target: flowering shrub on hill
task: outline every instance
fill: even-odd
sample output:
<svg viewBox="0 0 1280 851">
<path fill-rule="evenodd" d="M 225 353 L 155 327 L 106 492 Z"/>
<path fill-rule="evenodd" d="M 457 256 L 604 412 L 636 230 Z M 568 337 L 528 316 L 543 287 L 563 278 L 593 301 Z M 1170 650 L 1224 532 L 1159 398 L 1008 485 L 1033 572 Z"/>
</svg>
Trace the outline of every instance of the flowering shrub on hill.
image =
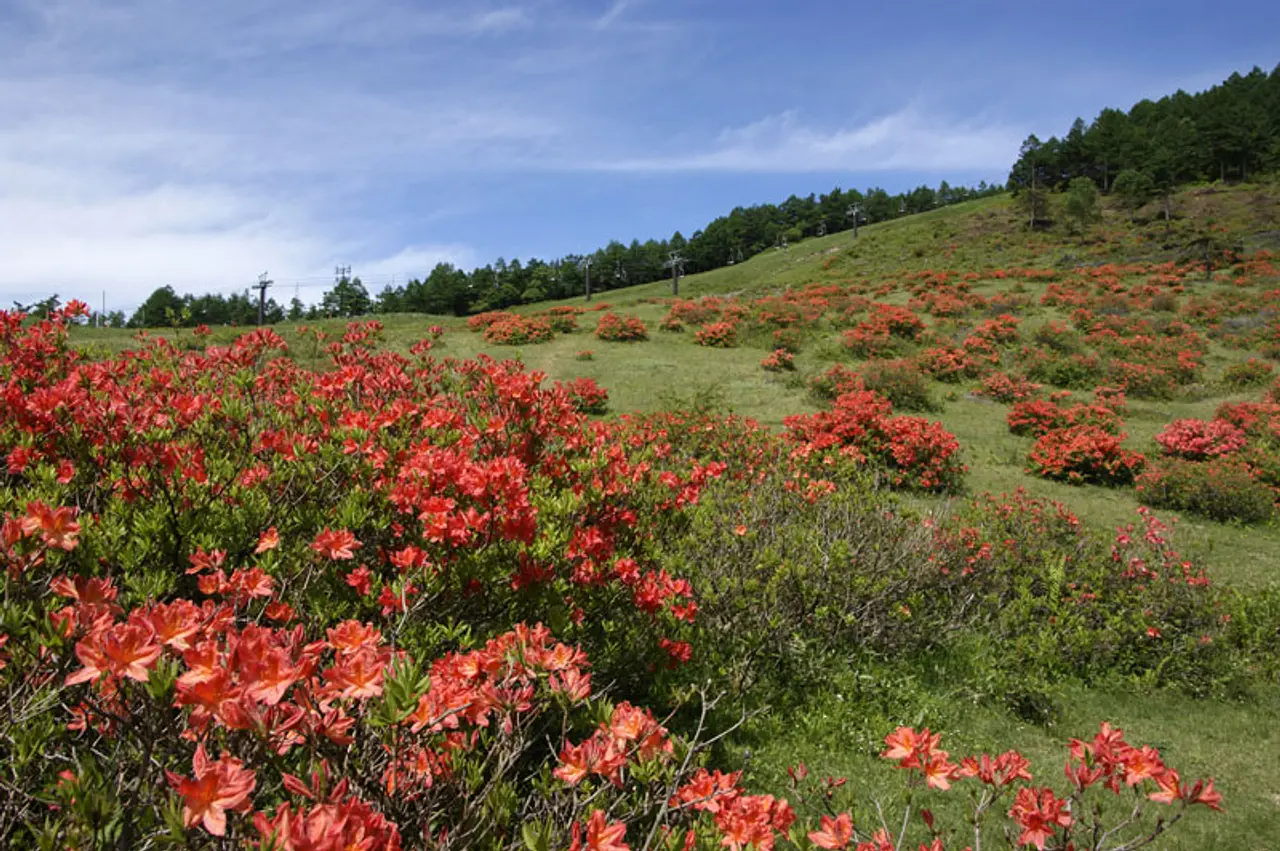
<svg viewBox="0 0 1280 851">
<path fill-rule="evenodd" d="M 981 395 L 994 401 L 1006 404 L 1024 401 L 1034 398 L 1044 386 L 1019 376 L 1015 376 L 1002 372 L 994 372 L 987 376 L 982 383 Z"/>
<path fill-rule="evenodd" d="M 582 308 L 571 306 L 556 306 L 536 315 L 540 317 L 546 319 L 553 331 L 557 333 L 568 334 L 578 330 L 578 324 L 577 317 L 584 312 Z"/>
<path fill-rule="evenodd" d="M 468 328 L 473 332 L 479 332 L 483 331 L 491 325 L 497 322 L 514 318 L 518 318 L 516 314 L 504 311 L 488 311 L 469 317 L 467 321 Z"/>
<path fill-rule="evenodd" d="M 789 437 L 799 444 L 792 454 L 792 458 L 819 459 L 822 464 L 838 458 L 858 464 L 870 461 L 886 470 L 892 486 L 944 491 L 958 488 L 965 469 L 958 458 L 959 442 L 937 423 L 911 416 L 892 416 L 892 403 L 872 391 L 856 390 L 837 396 L 830 411 L 786 417 L 783 421 Z"/>
<path fill-rule="evenodd" d="M 554 336 L 551 320 L 540 317 L 525 317 L 513 315 L 490 323 L 484 330 L 484 338 L 488 342 L 504 345 L 523 345 L 549 342 Z"/>
<path fill-rule="evenodd" d="M 1169 424 L 1154 438 L 1166 454 L 1193 460 L 1201 460 L 1231 454 L 1243 448 L 1247 442 L 1244 430 L 1222 419 L 1207 421 L 1192 419 L 1179 419 Z"/>
<path fill-rule="evenodd" d="M 1113 434 L 1097 425 L 1077 425 L 1048 431 L 1039 438 L 1029 454 L 1030 471 L 1045 478 L 1060 479 L 1072 484 L 1092 483 L 1114 485 L 1130 483 L 1143 466 L 1145 459 L 1141 454 L 1123 449 L 1124 434 Z"/>
<path fill-rule="evenodd" d="M 695 335 L 695 341 L 700 345 L 710 347 L 731 348 L 737 346 L 737 324 L 730 322 L 716 322 L 704 326 Z"/>
<path fill-rule="evenodd" d="M 606 412 L 608 405 L 608 393 L 606 389 L 600 386 L 591 378 L 582 377 L 564 383 L 563 386 L 576 409 L 582 413 L 599 415 Z"/>
<path fill-rule="evenodd" d="M 607 341 L 624 342 L 643 341 L 648 339 L 648 332 L 643 322 L 636 317 L 621 317 L 616 314 L 609 312 L 600 317 L 595 333 L 599 339 Z"/>
<path fill-rule="evenodd" d="M 794 359 L 794 355 L 785 349 L 777 349 L 761 361 L 761 367 L 767 371 L 776 372 L 795 370 Z"/>
</svg>

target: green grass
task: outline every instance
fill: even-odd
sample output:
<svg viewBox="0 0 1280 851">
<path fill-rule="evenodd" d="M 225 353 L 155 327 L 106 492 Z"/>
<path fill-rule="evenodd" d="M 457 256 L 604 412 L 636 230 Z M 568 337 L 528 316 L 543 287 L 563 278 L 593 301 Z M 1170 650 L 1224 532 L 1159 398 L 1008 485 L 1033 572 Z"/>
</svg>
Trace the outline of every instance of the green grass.
<svg viewBox="0 0 1280 851">
<path fill-rule="evenodd" d="M 1061 713 L 1053 727 L 1032 726 L 1000 708 L 976 703 L 955 683 L 936 682 L 904 660 L 898 687 L 915 695 L 911 717 L 840 696 L 849 671 L 832 671 L 832 688 L 808 697 L 793 713 L 760 721 L 736 743 L 752 750 L 752 787 L 782 791 L 786 766 L 803 759 L 818 774 L 848 775 L 862 789 L 882 784 L 893 772 L 875 758 L 880 736 L 899 722 L 947 729 L 953 754 L 979 748 L 1021 747 L 1046 778 L 1060 778 L 1062 745 L 1068 737 L 1090 735 L 1104 718 L 1126 729 L 1134 741 L 1153 741 L 1186 776 L 1213 772 L 1226 799 L 1227 814 L 1197 813 L 1164 848 L 1260 849 L 1274 847 L 1280 808 L 1280 688 L 1261 685 L 1248 701 L 1197 700 L 1167 692 L 1144 694 L 1065 685 L 1052 695 Z M 1045 266 L 1171 260 L 1179 253 L 1160 221 L 1144 220 L 1135 225 L 1113 210 L 1091 237 L 1067 239 L 1056 233 L 1027 233 L 1013 216 L 1008 198 L 991 198 L 862 229 L 858 241 L 848 231 L 795 244 L 787 251 L 769 251 L 741 264 L 682 279 L 679 295 L 756 297 L 807 284 L 894 281 L 907 272 L 926 268 L 972 270 L 985 276 L 973 288 L 987 294 L 1008 286 L 985 275 L 998 267 Z M 458 318 L 409 315 L 384 316 L 386 347 L 404 353 L 436 323 L 448 329 L 436 353 L 443 357 L 515 357 L 553 379 L 592 377 L 610 391 L 610 413 L 653 410 L 715 390 L 734 412 L 778 428 L 785 416 L 817 409 L 803 382 L 842 357 L 836 330 L 826 329 L 797 356 L 798 376 L 776 375 L 760 369 L 764 348 L 711 349 L 695 345 L 692 331 L 676 334 L 657 331 L 671 287 L 664 282 L 597 294 L 595 301 L 646 321 L 651 340 L 632 344 L 602 342 L 591 335 L 599 312 L 581 316 L 583 330 L 540 345 L 517 348 L 488 345 Z M 1025 490 L 1061 502 L 1103 532 L 1133 521 L 1138 505 L 1131 490 L 1072 486 L 1035 478 L 1023 472 L 1031 440 L 1008 434 L 1004 406 L 968 396 L 969 385 L 934 385 L 934 395 L 948 401 L 936 417 L 959 438 L 969 469 L 970 492 Z M 1276 584 L 1280 575 L 1280 528 L 1240 528 L 1182 517 L 1175 538 L 1184 552 L 1204 562 L 1212 579 L 1246 593 Z M 1192 221 L 1215 221 L 1241 235 L 1250 249 L 1275 247 L 1280 193 L 1273 186 L 1198 187 L 1180 195 L 1176 207 Z M 1125 424 L 1131 448 L 1151 453 L 1153 436 L 1169 421 L 1183 417 L 1209 417 L 1222 400 L 1257 398 L 1257 393 L 1229 394 L 1208 386 L 1170 402 L 1131 401 Z M 92 352 L 115 353 L 134 346 L 129 331 L 78 329 L 74 341 Z M 319 363 L 324 358 L 287 323 L 278 329 L 301 361 Z M 1210 381 L 1249 353 L 1213 347 L 1207 362 Z M 1033 306 L 1020 312 L 1027 328 L 1063 316 L 1062 312 Z M 190 331 L 164 331 L 180 345 L 195 345 Z M 213 342 L 227 343 L 241 330 L 217 328 Z M 312 323 L 340 336 L 342 321 Z M 915 499 L 928 507 L 944 508 L 945 499 Z M 1025 286 L 1035 305 L 1044 285 Z M 545 303 L 518 308 L 531 313 L 554 305 Z M 595 352 L 592 361 L 575 358 L 584 348 Z M 900 290 L 888 300 L 906 301 Z M 578 298 L 558 303 L 586 305 Z"/>
<path fill-rule="evenodd" d="M 1280 691 L 1272 686 L 1254 695 L 1248 703 L 1197 700 L 1164 692 L 1156 698 L 1121 691 L 1062 689 L 1053 694 L 1059 713 L 1053 724 L 1044 726 L 1024 722 L 997 708 L 981 705 L 957 692 L 911 682 L 894 685 L 901 689 L 924 688 L 933 700 L 917 717 L 895 717 L 893 712 L 878 713 L 846 692 L 835 691 L 816 697 L 799 713 L 769 717 L 735 740 L 730 757 L 748 762 L 754 780 L 771 789 L 786 789 L 786 768 L 803 762 L 814 776 L 848 777 L 857 799 L 866 803 L 878 797 L 889 812 L 900 812 L 901 803 L 894 793 L 903 783 L 897 769 L 878 757 L 884 742 L 868 733 L 868 711 L 887 733 L 897 723 L 927 725 L 943 733 L 942 745 L 957 758 L 962 755 L 1016 748 L 1029 758 L 1034 781 L 1060 787 L 1070 738 L 1091 738 L 1103 718 L 1122 729 L 1130 742 L 1152 744 L 1187 777 L 1216 776 L 1215 784 L 1224 797 L 1224 814 L 1198 808 L 1154 847 L 1191 851 L 1213 848 L 1258 851 L 1275 848 L 1275 830 L 1280 821 L 1280 773 L 1274 769 L 1280 749 Z M 960 785 L 948 793 L 930 793 L 924 803 L 936 811 L 942 824 L 959 824 L 966 793 Z M 968 839 L 963 835 L 949 847 L 963 848 Z"/>
</svg>

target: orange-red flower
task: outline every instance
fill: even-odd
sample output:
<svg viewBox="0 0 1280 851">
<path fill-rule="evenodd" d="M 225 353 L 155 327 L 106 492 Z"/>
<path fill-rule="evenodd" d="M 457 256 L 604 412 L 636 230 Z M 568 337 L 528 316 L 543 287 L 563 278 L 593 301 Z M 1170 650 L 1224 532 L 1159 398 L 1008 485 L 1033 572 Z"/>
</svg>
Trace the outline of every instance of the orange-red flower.
<svg viewBox="0 0 1280 851">
<path fill-rule="evenodd" d="M 835 851 L 846 848 L 852 840 L 853 832 L 852 819 L 848 813 L 841 813 L 834 819 L 828 816 L 822 816 L 819 830 L 810 832 L 807 837 L 815 845 L 828 851 Z"/>
<path fill-rule="evenodd" d="M 317 535 L 310 548 L 328 560 L 348 560 L 354 558 L 354 550 L 360 548 L 361 544 L 350 531 L 325 529 Z"/>
<path fill-rule="evenodd" d="M 182 777 L 166 770 L 167 781 L 183 798 L 183 823 L 188 828 L 201 824 L 212 835 L 220 837 L 226 835 L 226 815 L 227 811 L 244 812 L 250 808 L 249 797 L 256 785 L 255 772 L 243 767 L 243 762 L 224 753 L 217 762 L 210 761 L 201 744 L 196 750 L 193 760 L 194 779 Z"/>
</svg>

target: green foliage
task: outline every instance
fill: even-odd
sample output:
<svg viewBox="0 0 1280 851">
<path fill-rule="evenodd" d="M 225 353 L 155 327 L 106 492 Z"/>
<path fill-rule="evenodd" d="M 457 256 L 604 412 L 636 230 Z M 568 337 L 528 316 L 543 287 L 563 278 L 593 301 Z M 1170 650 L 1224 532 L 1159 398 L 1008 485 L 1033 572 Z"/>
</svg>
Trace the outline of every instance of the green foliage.
<svg viewBox="0 0 1280 851">
<path fill-rule="evenodd" d="M 1274 513 L 1275 493 L 1265 484 L 1257 480 L 1248 467 L 1232 458 L 1207 461 L 1196 461 L 1177 458 L 1164 458 L 1152 463 L 1135 481 L 1137 496 L 1142 503 L 1150 506 L 1185 511 L 1218 521 L 1247 524 L 1262 523 L 1270 520 Z"/>
<path fill-rule="evenodd" d="M 1075 230 L 1083 230 L 1101 220 L 1098 189 L 1091 178 L 1078 176 L 1069 183 L 1064 198 L 1064 212 L 1068 222 Z"/>
<path fill-rule="evenodd" d="M 895 410 L 926 413 L 939 411 L 942 407 L 933 396 L 928 381 L 922 372 L 912 363 L 897 361 L 875 361 L 868 364 L 861 372 L 862 381 L 865 387 L 889 399 Z"/>
<path fill-rule="evenodd" d="M 1155 183 L 1147 172 L 1131 168 L 1121 171 L 1116 177 L 1112 187 L 1113 192 L 1121 198 L 1125 207 L 1129 212 L 1131 219 L 1137 211 L 1155 195 Z"/>
</svg>

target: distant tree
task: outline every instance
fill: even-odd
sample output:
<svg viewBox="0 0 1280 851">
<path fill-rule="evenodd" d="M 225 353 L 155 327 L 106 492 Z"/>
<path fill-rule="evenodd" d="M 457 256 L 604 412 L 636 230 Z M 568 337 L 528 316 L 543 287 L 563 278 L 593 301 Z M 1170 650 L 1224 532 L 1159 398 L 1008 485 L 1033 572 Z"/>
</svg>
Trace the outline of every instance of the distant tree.
<svg viewBox="0 0 1280 851">
<path fill-rule="evenodd" d="M 51 313 L 59 308 L 61 304 L 59 296 L 55 294 L 47 298 L 25 305 L 17 301 L 13 302 L 15 312 L 24 313 L 31 317 L 39 319 L 47 319 Z"/>
<path fill-rule="evenodd" d="M 380 314 L 398 313 L 404 311 L 404 288 L 394 286 L 388 283 L 378 295 L 373 306 L 373 312 Z"/>
<path fill-rule="evenodd" d="M 287 318 L 291 321 L 298 321 L 304 319 L 306 314 L 306 305 L 295 295 L 290 301 L 290 303 L 287 314 Z"/>
<path fill-rule="evenodd" d="M 1163 204 L 1163 211 L 1166 224 L 1170 221 L 1172 213 L 1172 197 L 1184 175 L 1184 164 L 1190 159 L 1189 153 L 1195 144 L 1195 128 L 1190 119 L 1169 117 L 1158 122 L 1151 135 L 1147 159 L 1155 188 Z"/>
<path fill-rule="evenodd" d="M 1098 188 L 1090 177 L 1076 177 L 1071 180 L 1066 191 L 1064 201 L 1064 213 L 1069 225 L 1073 229 L 1084 230 L 1101 219 Z"/>
<path fill-rule="evenodd" d="M 353 317 L 368 314 L 372 307 L 372 302 L 366 289 L 358 276 L 354 278 L 348 278 L 344 276 L 335 284 L 334 288 L 323 295 L 321 305 L 325 315 L 341 317 Z"/>
<path fill-rule="evenodd" d="M 170 316 L 180 315 L 186 305 L 177 295 L 172 286 L 165 285 L 153 291 L 132 315 L 127 324 L 131 328 L 158 327 L 169 323 Z"/>
<path fill-rule="evenodd" d="M 1133 169 L 1125 169 L 1116 176 L 1112 186 L 1113 193 L 1120 197 L 1132 220 L 1138 210 L 1154 196 L 1155 186 L 1151 176 L 1144 171 Z"/>
</svg>

